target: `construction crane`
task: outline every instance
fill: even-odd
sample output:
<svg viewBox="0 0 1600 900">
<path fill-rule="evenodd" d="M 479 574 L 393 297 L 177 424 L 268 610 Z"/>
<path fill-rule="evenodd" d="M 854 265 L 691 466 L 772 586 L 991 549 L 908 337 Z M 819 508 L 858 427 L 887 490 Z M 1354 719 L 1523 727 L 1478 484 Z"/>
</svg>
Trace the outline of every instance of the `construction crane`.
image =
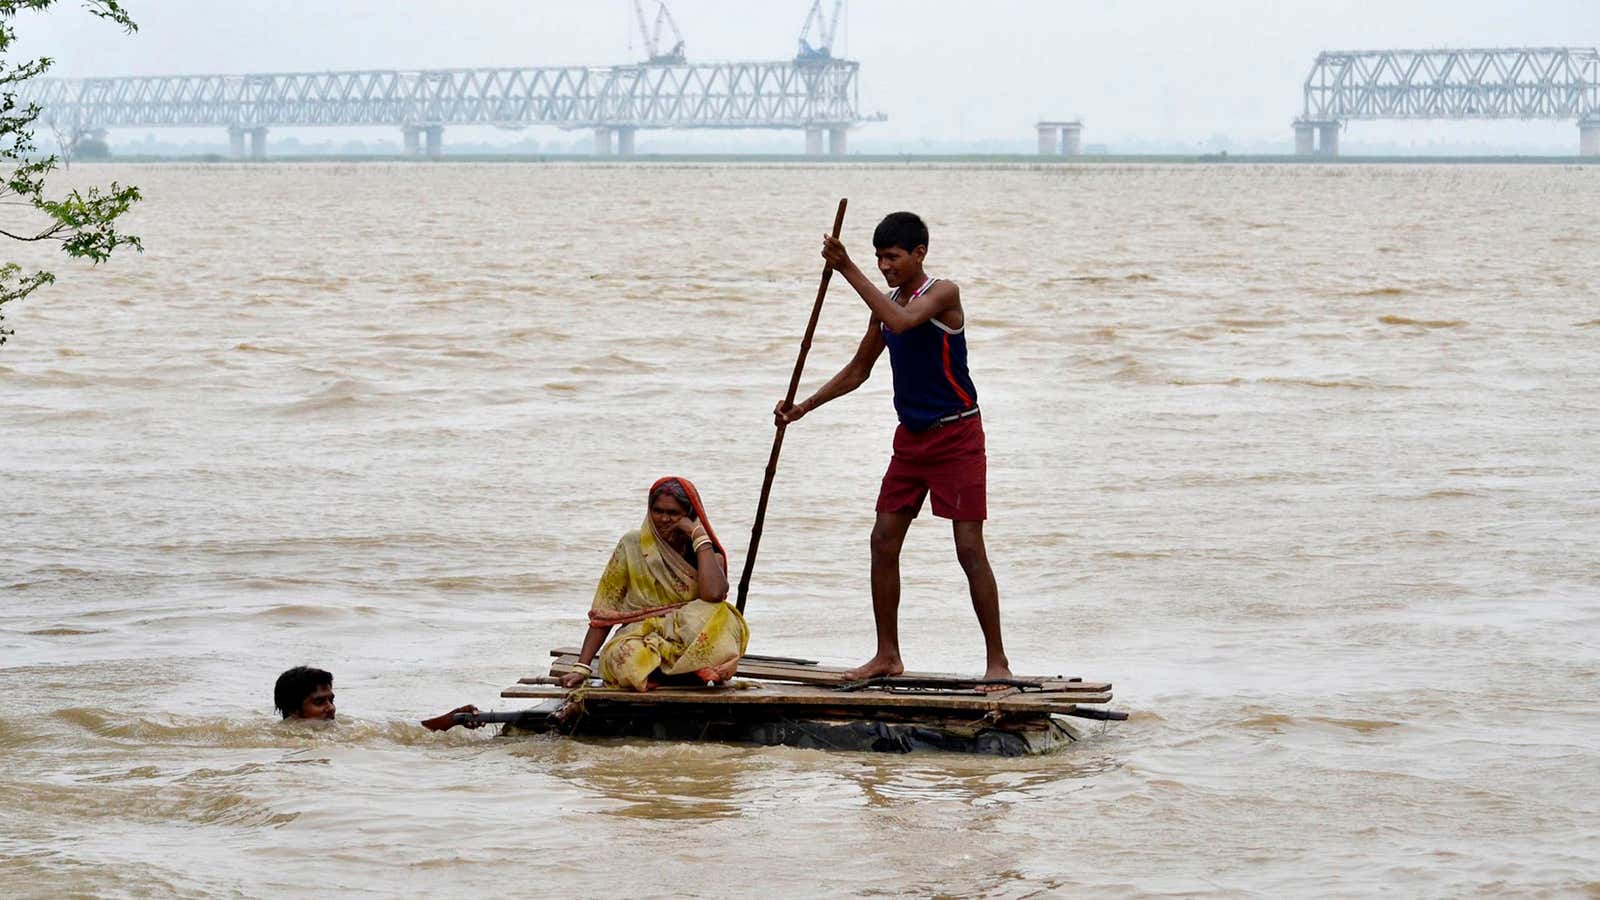
<svg viewBox="0 0 1600 900">
<path fill-rule="evenodd" d="M 641 0 L 633 0 L 641 36 L 649 54 L 647 63 L 661 65 L 678 65 L 686 63 L 685 44 L 683 37 L 665 2 L 659 2 L 653 30 L 648 26 L 646 17 Z M 662 53 L 660 47 L 663 28 L 664 24 L 670 28 L 676 41 L 669 52 Z"/>
<path fill-rule="evenodd" d="M 822 9 L 822 0 L 814 0 L 799 37 L 799 51 L 796 57 L 796 62 L 823 61 L 832 59 L 831 51 L 839 23 L 844 0 L 835 0 L 831 18 L 825 18 Z M 814 46 L 809 40 L 814 25 L 818 31 L 818 41 Z"/>
</svg>

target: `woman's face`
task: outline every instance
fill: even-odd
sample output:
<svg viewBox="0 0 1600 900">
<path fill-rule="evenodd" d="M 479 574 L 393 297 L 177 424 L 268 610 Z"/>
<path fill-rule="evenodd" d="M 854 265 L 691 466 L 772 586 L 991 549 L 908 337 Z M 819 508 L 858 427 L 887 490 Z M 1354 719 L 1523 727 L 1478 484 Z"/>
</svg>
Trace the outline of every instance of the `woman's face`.
<svg viewBox="0 0 1600 900">
<path fill-rule="evenodd" d="M 667 491 L 662 491 L 651 504 L 650 514 L 658 532 L 663 535 L 669 535 L 680 520 L 688 514 L 688 510 Z"/>
</svg>

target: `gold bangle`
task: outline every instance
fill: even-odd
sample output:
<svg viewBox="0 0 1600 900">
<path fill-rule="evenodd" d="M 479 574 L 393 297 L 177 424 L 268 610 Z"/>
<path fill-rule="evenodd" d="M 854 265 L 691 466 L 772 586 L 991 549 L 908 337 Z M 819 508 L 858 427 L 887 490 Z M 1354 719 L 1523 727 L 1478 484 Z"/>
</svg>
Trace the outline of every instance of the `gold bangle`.
<svg viewBox="0 0 1600 900">
<path fill-rule="evenodd" d="M 593 669 L 591 665 L 587 663 L 579 661 L 572 664 L 571 668 L 577 669 L 580 668 L 587 674 L 593 674 Z"/>
</svg>

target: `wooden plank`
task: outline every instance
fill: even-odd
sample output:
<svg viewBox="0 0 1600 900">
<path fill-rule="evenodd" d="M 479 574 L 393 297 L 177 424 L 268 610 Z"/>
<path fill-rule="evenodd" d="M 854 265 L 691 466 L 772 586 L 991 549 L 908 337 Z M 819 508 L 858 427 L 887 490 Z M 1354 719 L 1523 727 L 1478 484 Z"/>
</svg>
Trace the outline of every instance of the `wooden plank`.
<svg viewBox="0 0 1600 900">
<path fill-rule="evenodd" d="M 838 687 L 853 683 L 840 673 L 818 672 L 813 668 L 797 668 L 756 664 L 741 659 L 737 677 L 761 680 L 790 681 L 798 683 Z M 974 687 L 980 679 L 969 676 L 935 676 L 906 674 L 879 680 L 887 686 L 964 689 Z M 1039 687 L 1027 687 L 1031 691 L 1053 693 L 1066 692 L 1103 693 L 1111 690 L 1112 684 L 1101 682 L 1045 680 L 1033 682 Z M 577 662 L 577 656 L 564 656 L 553 661 L 551 675 L 567 674 Z M 538 683 L 524 678 L 522 683 Z"/>
<path fill-rule="evenodd" d="M 737 675 L 741 678 L 776 681 L 784 681 L 837 688 L 852 683 L 840 673 L 819 672 L 787 667 L 773 667 L 741 661 Z M 872 689 L 880 684 L 890 687 L 943 688 L 959 690 L 966 690 L 975 686 L 979 680 L 970 676 L 936 676 L 908 674 L 883 680 L 863 689 Z M 1035 682 L 1039 687 L 1027 687 L 1026 693 L 1051 693 L 1088 694 L 1109 692 L 1112 687 L 1111 683 L 1075 681 L 1044 680 Z M 552 663 L 550 674 L 559 676 L 572 670 L 577 661 L 576 656 L 558 658 Z M 535 679 L 544 676 L 530 676 L 521 679 L 522 683 L 538 683 Z"/>
<path fill-rule="evenodd" d="M 1079 704 L 1107 703 L 1112 699 L 1110 694 L 1045 695 L 1026 692 L 997 697 L 975 693 L 938 693 L 874 690 L 843 692 L 820 686 L 746 682 L 742 685 L 711 688 L 688 688 L 666 687 L 645 693 L 593 686 L 583 691 L 584 702 L 615 703 L 645 707 L 660 705 L 779 705 L 857 710 L 888 709 L 958 710 L 970 712 L 1026 713 L 1068 712 Z M 568 693 L 562 688 L 546 685 L 517 684 L 502 690 L 501 697 L 546 699 L 564 697 Z"/>
<path fill-rule="evenodd" d="M 755 661 L 806 666 L 817 666 L 818 661 L 792 657 L 751 654 L 746 654 L 744 658 Z M 550 652 L 551 657 L 568 656 L 576 656 L 582 651 L 576 647 L 553 648 Z"/>
<path fill-rule="evenodd" d="M 740 661 L 737 677 L 762 680 L 791 681 L 803 684 L 839 686 L 853 682 L 844 668 L 815 665 L 798 665 L 752 661 L 753 657 L 748 656 Z M 1014 680 L 1036 682 L 1044 692 L 1069 692 L 1102 693 L 1111 691 L 1111 683 L 1063 679 L 1059 676 L 1049 677 L 1031 677 L 1023 676 Z M 909 672 L 884 680 L 889 685 L 938 686 L 938 682 L 947 682 L 953 687 L 966 687 L 978 680 L 974 677 L 936 673 Z M 577 653 L 559 655 L 552 664 L 551 674 L 565 674 L 577 661 Z"/>
<path fill-rule="evenodd" d="M 775 670 L 796 670 L 796 674 L 810 673 L 814 677 L 822 672 L 842 677 L 849 669 L 845 667 L 824 665 L 807 660 L 795 662 L 792 658 L 763 656 L 758 654 L 747 654 L 740 662 L 741 671 L 747 662 Z M 907 671 L 902 677 L 919 678 L 946 678 L 971 680 L 972 676 L 949 673 Z M 1058 675 L 1045 676 L 1021 675 L 1016 677 L 1020 680 L 1041 681 L 1078 681 L 1082 679 Z M 555 648 L 549 652 L 552 657 L 576 657 L 581 650 L 575 647 Z"/>
<path fill-rule="evenodd" d="M 813 666 L 802 667 L 770 664 L 740 660 L 738 676 L 755 679 L 796 681 L 800 683 L 826 685 L 842 685 L 857 681 L 840 668 Z M 963 685 L 969 685 L 980 679 L 979 676 L 909 672 L 883 680 L 888 684 L 902 683 L 933 686 L 941 682 Z M 1057 677 L 1016 676 L 1013 680 L 1033 683 L 1056 690 L 1076 690 L 1099 692 L 1109 688 L 1109 684 L 1072 681 Z"/>
<path fill-rule="evenodd" d="M 880 695 L 861 698 L 854 695 L 830 694 L 818 697 L 751 698 L 744 695 L 738 697 L 678 696 L 657 691 L 645 695 L 584 697 L 591 710 L 627 711 L 631 714 L 687 716 L 710 715 L 729 708 L 771 710 L 787 715 L 827 715 L 870 718 L 893 715 L 920 717 L 937 716 L 974 718 L 989 715 L 1025 717 L 1047 714 L 1072 714 L 1076 711 L 1099 709 L 1109 698 L 1099 695 L 1089 698 L 1093 703 L 1073 703 L 1061 698 L 1051 702 L 1018 698 L 1002 701 L 990 701 L 975 694 L 968 698 L 945 695 Z M 514 685 L 504 690 L 502 697 L 543 700 L 558 699 L 563 693 L 526 685 Z"/>
</svg>

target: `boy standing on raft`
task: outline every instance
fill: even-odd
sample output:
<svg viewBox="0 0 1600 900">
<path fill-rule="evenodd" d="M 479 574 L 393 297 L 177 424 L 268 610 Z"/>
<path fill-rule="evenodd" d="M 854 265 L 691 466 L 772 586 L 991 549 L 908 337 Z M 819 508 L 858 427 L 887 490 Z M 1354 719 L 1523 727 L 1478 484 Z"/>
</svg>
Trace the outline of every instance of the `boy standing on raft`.
<svg viewBox="0 0 1600 900">
<path fill-rule="evenodd" d="M 894 435 L 892 457 L 880 488 L 871 540 L 871 588 L 877 639 L 876 655 L 849 674 L 860 679 L 904 672 L 898 643 L 899 559 L 905 535 L 929 493 L 933 514 L 951 520 L 957 557 L 966 575 L 973 606 L 986 642 L 986 680 L 1012 677 L 1002 643 L 997 585 L 985 551 L 982 528 L 986 513 L 986 467 L 985 440 L 974 386 L 968 373 L 964 312 L 956 283 L 928 277 L 923 268 L 929 237 L 925 223 L 914 213 L 898 212 L 886 216 L 873 233 L 878 269 L 893 292 L 885 296 L 853 262 L 841 242 L 825 234 L 822 254 L 827 263 L 847 280 L 870 309 L 873 317 L 852 359 L 810 397 L 794 405 L 780 401 L 774 412 L 779 421 L 790 424 L 827 402 L 855 390 L 868 379 L 876 361 L 887 347 L 893 372 L 894 404 L 900 423 Z"/>
</svg>

